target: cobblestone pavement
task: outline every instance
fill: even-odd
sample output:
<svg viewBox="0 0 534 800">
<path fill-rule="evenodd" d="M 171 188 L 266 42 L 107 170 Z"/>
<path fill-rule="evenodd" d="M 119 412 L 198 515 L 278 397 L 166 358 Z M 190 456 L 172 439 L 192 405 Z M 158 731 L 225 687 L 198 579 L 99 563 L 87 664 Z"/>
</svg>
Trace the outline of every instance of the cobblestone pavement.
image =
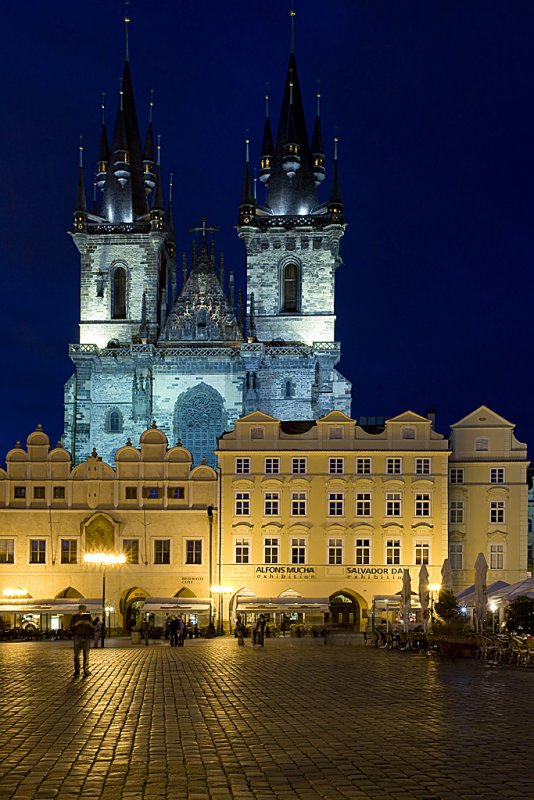
<svg viewBox="0 0 534 800">
<path fill-rule="evenodd" d="M 168 645 L 120 646 L 91 651 L 91 676 L 73 679 L 72 650 L 67 643 L 0 643 L 0 799 L 159 800 L 297 799 L 469 800 L 534 797 L 534 784 L 531 775 L 534 670 L 488 666 L 468 659 L 455 661 L 360 646 L 325 646 L 312 640 L 267 640 L 265 648 L 239 647 L 230 638 L 186 643 L 185 649 L 171 649 Z"/>
</svg>

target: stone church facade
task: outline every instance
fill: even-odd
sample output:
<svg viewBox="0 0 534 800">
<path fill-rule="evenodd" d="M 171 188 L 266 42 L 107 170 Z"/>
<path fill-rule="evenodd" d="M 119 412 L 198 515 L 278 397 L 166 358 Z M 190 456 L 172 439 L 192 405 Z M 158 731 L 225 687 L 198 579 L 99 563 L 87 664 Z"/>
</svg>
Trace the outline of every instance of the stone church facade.
<svg viewBox="0 0 534 800">
<path fill-rule="evenodd" d="M 336 369 L 341 353 L 335 338 L 335 271 L 341 263 L 340 243 L 345 227 L 336 153 L 329 201 L 319 202 L 317 191 L 325 177 L 325 160 L 318 104 L 312 140 L 308 138 L 294 51 L 290 54 L 277 136 L 274 140 L 267 111 L 259 177 L 266 187 L 266 203 L 259 204 L 251 176 L 248 146 L 237 230 L 247 253 L 246 298 L 235 296 L 235 274 L 225 272 L 223 257 L 216 262 L 212 228 L 204 222 L 194 230 L 193 255 L 177 266 L 171 193 L 164 205 L 159 157 L 150 120 L 143 146 L 140 138 L 129 60 L 125 61 L 120 98 L 111 143 L 103 123 L 97 178 L 102 200 L 89 210 L 85 196 L 82 152 L 72 236 L 80 255 L 80 341 L 69 348 L 75 371 L 65 387 L 65 426 L 63 442 L 77 464 L 85 460 L 94 446 L 109 464 L 128 435 L 135 444 L 154 419 L 172 443 L 181 442 L 191 450 L 196 465 L 204 458 L 214 465 L 217 438 L 241 416 L 257 409 L 283 420 L 316 419 L 336 408 L 350 415 L 351 385 Z"/>
</svg>

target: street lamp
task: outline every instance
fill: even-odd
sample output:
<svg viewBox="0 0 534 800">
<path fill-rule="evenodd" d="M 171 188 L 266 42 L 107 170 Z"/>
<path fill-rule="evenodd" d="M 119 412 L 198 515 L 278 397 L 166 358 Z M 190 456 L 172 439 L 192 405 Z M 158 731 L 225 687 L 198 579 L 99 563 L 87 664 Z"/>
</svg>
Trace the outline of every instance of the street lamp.
<svg viewBox="0 0 534 800">
<path fill-rule="evenodd" d="M 491 612 L 492 612 L 492 632 L 495 633 L 495 615 L 498 609 L 497 603 L 493 602 L 491 602 L 489 607 Z"/>
<path fill-rule="evenodd" d="M 209 527 L 209 565 L 208 563 L 209 571 L 209 579 L 210 585 L 213 580 L 213 506 L 209 505 L 206 510 L 207 512 Z M 213 604 L 210 602 L 210 621 L 209 625 L 210 635 L 211 637 L 213 629 Z M 211 591 L 211 585 L 210 587 L 210 593 Z"/>
<path fill-rule="evenodd" d="M 85 563 L 92 564 L 102 567 L 102 599 L 103 619 L 101 627 L 101 647 L 104 647 L 105 634 L 106 630 L 106 568 L 112 566 L 117 566 L 126 563 L 126 554 L 98 553 L 89 553 L 85 554 L 83 559 Z"/>
<path fill-rule="evenodd" d="M 231 594 L 233 591 L 233 587 L 229 586 L 219 585 L 215 585 L 210 587 L 210 592 L 217 595 L 218 599 L 217 605 L 218 607 L 218 631 L 219 635 L 223 635 L 223 605 L 224 603 L 223 598 L 224 594 Z"/>
</svg>

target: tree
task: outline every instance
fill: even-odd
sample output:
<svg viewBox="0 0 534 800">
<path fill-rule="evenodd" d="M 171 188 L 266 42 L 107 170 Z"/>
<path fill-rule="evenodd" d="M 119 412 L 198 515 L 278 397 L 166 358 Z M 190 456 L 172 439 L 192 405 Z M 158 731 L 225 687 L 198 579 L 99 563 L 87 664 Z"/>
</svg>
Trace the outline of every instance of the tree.
<svg viewBox="0 0 534 800">
<path fill-rule="evenodd" d="M 435 613 L 446 623 L 452 622 L 458 619 L 460 615 L 459 605 L 454 593 L 448 590 L 441 590 L 439 594 L 439 600 L 435 603 L 434 608 Z"/>
<path fill-rule="evenodd" d="M 534 600 L 524 596 L 517 598 L 510 603 L 507 610 L 507 620 L 506 625 L 508 630 L 512 632 L 518 632 L 530 634 L 534 634 Z"/>
</svg>

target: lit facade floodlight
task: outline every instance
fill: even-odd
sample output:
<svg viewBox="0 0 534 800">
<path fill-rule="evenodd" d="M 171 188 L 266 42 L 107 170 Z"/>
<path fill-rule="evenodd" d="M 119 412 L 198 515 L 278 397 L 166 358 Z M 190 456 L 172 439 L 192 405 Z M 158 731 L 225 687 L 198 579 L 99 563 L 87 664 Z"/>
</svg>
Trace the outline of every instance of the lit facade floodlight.
<svg viewBox="0 0 534 800">
<path fill-rule="evenodd" d="M 29 593 L 27 589 L 15 588 L 5 588 L 2 593 L 4 598 L 9 599 L 24 598 L 29 596 Z"/>
<path fill-rule="evenodd" d="M 125 564 L 127 560 L 125 553 L 95 552 L 84 554 L 83 561 L 88 564 L 102 567 L 102 607 L 103 618 L 101 628 L 101 647 L 104 647 L 106 627 L 106 618 L 110 619 L 111 610 L 106 609 L 106 568 Z"/>
</svg>

